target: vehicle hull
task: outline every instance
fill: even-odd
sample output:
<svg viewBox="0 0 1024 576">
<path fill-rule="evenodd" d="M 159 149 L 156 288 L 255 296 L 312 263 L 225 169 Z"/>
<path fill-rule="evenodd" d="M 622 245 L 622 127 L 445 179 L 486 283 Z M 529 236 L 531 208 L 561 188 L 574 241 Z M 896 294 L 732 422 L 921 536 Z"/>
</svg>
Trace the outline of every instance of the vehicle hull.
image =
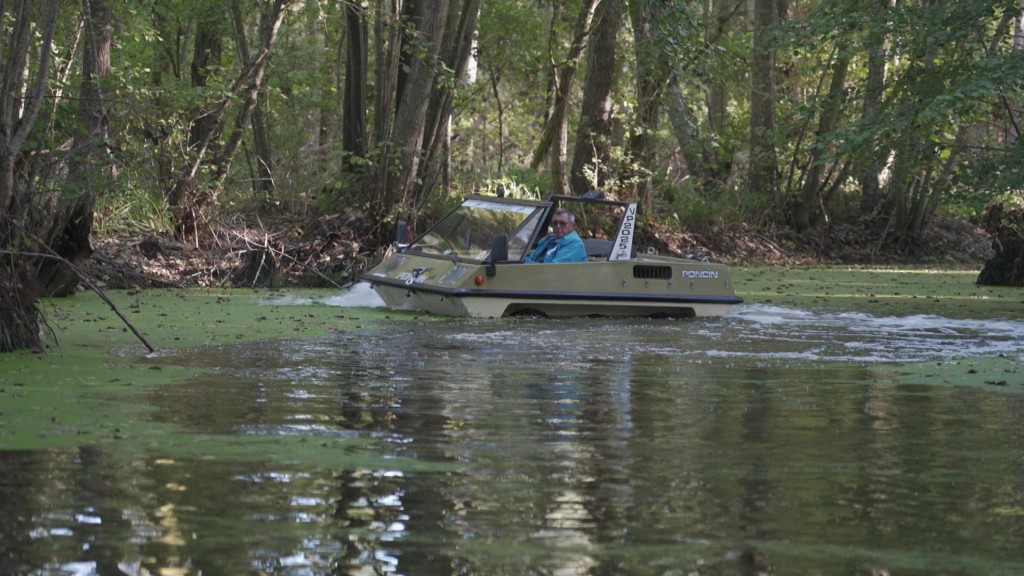
<svg viewBox="0 0 1024 576">
<path fill-rule="evenodd" d="M 440 315 L 491 318 L 521 314 L 534 314 L 552 317 L 588 316 L 714 316 L 723 314 L 743 300 L 735 296 L 727 267 L 721 264 L 657 256 L 643 256 L 620 262 L 604 260 L 575 263 L 549 264 L 500 263 L 489 268 L 486 264 L 397 252 L 363 276 L 390 308 L 418 310 Z"/>
</svg>

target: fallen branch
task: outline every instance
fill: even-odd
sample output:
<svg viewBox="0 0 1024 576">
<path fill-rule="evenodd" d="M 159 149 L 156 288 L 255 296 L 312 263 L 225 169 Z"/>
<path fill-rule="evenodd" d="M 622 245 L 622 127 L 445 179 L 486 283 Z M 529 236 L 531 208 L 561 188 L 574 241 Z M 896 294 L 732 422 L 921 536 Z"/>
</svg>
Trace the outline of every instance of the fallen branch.
<svg viewBox="0 0 1024 576">
<path fill-rule="evenodd" d="M 22 232 L 30 237 L 50 253 L 32 253 L 17 251 L 4 250 L 0 253 L 28 257 L 36 257 L 53 259 L 61 262 L 68 266 L 84 283 L 100 297 L 146 347 L 151 354 L 156 351 L 142 335 L 120 311 L 117 307 L 95 283 L 80 269 L 65 258 L 59 255 L 35 236 L 19 226 Z"/>
</svg>

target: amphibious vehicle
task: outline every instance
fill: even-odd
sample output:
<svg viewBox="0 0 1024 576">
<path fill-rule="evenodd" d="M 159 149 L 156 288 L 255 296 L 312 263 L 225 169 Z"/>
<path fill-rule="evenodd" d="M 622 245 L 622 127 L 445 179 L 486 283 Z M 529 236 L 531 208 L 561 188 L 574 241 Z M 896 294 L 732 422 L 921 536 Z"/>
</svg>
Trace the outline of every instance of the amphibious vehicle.
<svg viewBox="0 0 1024 576">
<path fill-rule="evenodd" d="M 383 262 L 362 275 L 390 308 L 418 310 L 440 315 L 494 318 L 525 314 L 552 317 L 589 316 L 664 316 L 685 317 L 721 315 L 743 300 L 735 294 L 727 266 L 694 258 L 678 258 L 654 254 L 652 250 L 637 251 L 634 246 L 637 218 L 637 203 L 605 199 L 602 193 L 592 192 L 579 197 L 553 196 L 541 201 L 472 195 L 410 243 L 405 223 L 399 223 L 396 242 Z M 564 263 L 526 263 L 526 257 L 546 233 L 555 210 L 565 207 L 575 215 L 575 224 L 586 248 L 587 261 Z"/>
</svg>

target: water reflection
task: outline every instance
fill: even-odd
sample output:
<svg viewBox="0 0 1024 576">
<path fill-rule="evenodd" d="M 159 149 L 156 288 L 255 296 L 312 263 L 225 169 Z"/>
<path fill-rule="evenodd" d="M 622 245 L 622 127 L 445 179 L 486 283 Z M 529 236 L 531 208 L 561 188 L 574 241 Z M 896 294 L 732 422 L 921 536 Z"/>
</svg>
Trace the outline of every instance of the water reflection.
<svg viewBox="0 0 1024 576">
<path fill-rule="evenodd" d="M 318 340 L 279 341 L 183 351 L 170 360 L 207 369 L 205 378 L 162 386 L 152 392 L 153 420 L 178 425 L 198 439 L 215 435 L 306 439 L 313 448 L 334 438 L 368 438 L 396 467 L 325 466 L 251 453 L 244 459 L 222 459 L 212 444 L 208 458 L 120 457 L 97 450 L 55 454 L 1 454 L 4 469 L 26 471 L 2 482 L 4 508 L 24 512 L 0 522 L 4 561 L 18 560 L 12 573 L 498 574 L 868 574 L 877 569 L 903 574 L 1020 574 L 1019 536 L 1024 530 L 1024 479 L 1019 394 L 894 381 L 873 367 L 885 360 L 920 361 L 964 351 L 1019 349 L 1022 327 L 1011 322 L 994 329 L 915 318 L 868 328 L 859 317 L 846 322 L 796 313 L 780 322 L 773 308 L 755 308 L 742 315 L 710 321 L 493 321 L 397 322 Z M 402 469 L 410 461 L 435 464 L 437 469 Z"/>
</svg>

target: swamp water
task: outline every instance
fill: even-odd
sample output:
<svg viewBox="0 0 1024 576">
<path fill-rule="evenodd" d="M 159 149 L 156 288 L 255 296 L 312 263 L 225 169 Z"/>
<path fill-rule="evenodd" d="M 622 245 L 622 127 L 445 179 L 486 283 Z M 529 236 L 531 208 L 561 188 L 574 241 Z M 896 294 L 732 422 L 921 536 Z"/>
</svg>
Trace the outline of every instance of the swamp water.
<svg viewBox="0 0 1024 576">
<path fill-rule="evenodd" d="M 441 320 L 364 310 L 351 331 L 285 330 L 267 340 L 232 339 L 160 352 L 147 359 L 123 345 L 102 371 L 75 378 L 97 389 L 92 401 L 60 397 L 83 414 L 38 409 L 35 418 L 46 421 L 37 446 L 8 451 L 16 432 L 0 426 L 0 574 L 273 574 L 844 575 L 1024 574 L 1024 351 L 1024 318 L 982 320 L 921 314 L 886 315 L 793 307 L 760 299 L 723 318 L 688 320 Z M 274 297 L 272 305 L 291 317 L 357 314 L 335 300 Z M 8 421 L 28 410 L 15 401 L 36 385 L 0 372 L 0 417 Z M 131 396 L 129 413 L 117 412 L 119 388 Z"/>
</svg>

